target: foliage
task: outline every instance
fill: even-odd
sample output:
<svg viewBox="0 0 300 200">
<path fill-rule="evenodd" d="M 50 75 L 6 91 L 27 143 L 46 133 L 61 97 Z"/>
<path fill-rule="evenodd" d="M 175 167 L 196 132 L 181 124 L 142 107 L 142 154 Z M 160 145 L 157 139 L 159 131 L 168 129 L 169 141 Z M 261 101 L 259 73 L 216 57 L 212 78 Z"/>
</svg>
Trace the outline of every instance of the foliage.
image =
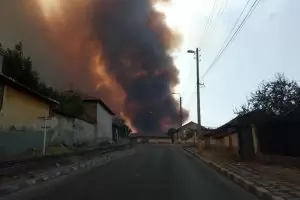
<svg viewBox="0 0 300 200">
<path fill-rule="evenodd" d="M 58 97 L 60 104 L 58 107 L 58 110 L 67 115 L 76 117 L 82 115 L 84 111 L 84 108 L 81 97 L 78 94 L 74 93 L 70 95 L 62 95 Z"/>
<path fill-rule="evenodd" d="M 14 79 L 20 83 L 31 89 L 36 91 L 47 97 L 54 99 L 60 102 L 60 104 L 57 109 L 67 115 L 76 116 L 80 116 L 83 112 L 83 105 L 81 99 L 79 95 L 74 93 L 71 95 L 66 95 L 63 93 L 61 93 L 51 87 L 48 86 L 40 80 L 39 73 L 32 68 L 32 61 L 29 57 L 24 56 L 22 43 L 21 42 L 15 45 L 14 49 L 4 49 L 0 43 L 0 51 L 3 55 L 3 67 L 2 72 L 6 75 Z"/>
<path fill-rule="evenodd" d="M 14 78 L 16 80 L 20 83 L 25 85 L 30 88 L 34 90 L 37 90 L 39 85 L 39 77 L 37 72 L 32 69 L 32 63 L 30 57 L 25 57 L 23 54 L 23 50 L 22 43 L 18 43 L 13 50 L 8 49 L 6 50 L 1 49 L 4 53 L 3 60 L 3 73 L 10 77 Z"/>
<path fill-rule="evenodd" d="M 289 113 L 295 109 L 300 106 L 300 88 L 296 81 L 291 81 L 286 78 L 283 74 L 276 74 L 275 79 L 271 81 L 267 82 L 262 82 L 259 87 L 257 91 L 251 94 L 249 99 L 248 99 L 246 104 L 242 105 L 240 109 L 234 112 L 239 115 L 243 115 L 251 111 L 258 110 L 269 113 L 277 115 L 284 115 Z"/>
</svg>

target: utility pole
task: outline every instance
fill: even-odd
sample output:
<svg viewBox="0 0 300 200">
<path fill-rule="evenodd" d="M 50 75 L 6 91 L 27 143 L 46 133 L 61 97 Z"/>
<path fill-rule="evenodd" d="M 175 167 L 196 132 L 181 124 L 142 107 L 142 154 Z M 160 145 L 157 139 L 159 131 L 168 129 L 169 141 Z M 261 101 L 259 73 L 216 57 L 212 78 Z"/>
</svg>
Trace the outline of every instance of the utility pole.
<svg viewBox="0 0 300 200">
<path fill-rule="evenodd" d="M 195 51 L 196 57 L 196 66 L 197 72 L 196 71 L 197 80 L 197 84 L 196 82 L 197 86 L 197 121 L 199 126 L 201 127 L 201 117 L 200 102 L 200 88 L 199 67 L 199 50 L 200 49 L 196 48 L 196 53 Z"/>
<path fill-rule="evenodd" d="M 186 51 L 189 53 L 193 53 L 195 55 L 196 63 L 196 75 L 197 81 L 196 79 L 197 95 L 197 122 L 200 128 L 200 132 L 201 130 L 201 115 L 200 98 L 200 89 L 201 83 L 200 85 L 199 68 L 199 63 L 200 57 L 199 53 L 200 49 L 198 48 L 195 49 L 197 50 L 190 50 Z M 197 142 L 197 133 L 196 132 L 194 133 L 195 145 Z"/>
<path fill-rule="evenodd" d="M 180 133 L 181 131 L 183 119 L 182 112 L 182 98 L 180 94 L 180 101 L 179 99 L 180 103 L 180 122 L 179 126 L 180 124 L 179 131 Z M 178 132 L 177 134 L 177 139 L 179 139 Z"/>
<path fill-rule="evenodd" d="M 186 52 L 194 54 L 196 58 L 195 57 L 196 61 L 196 74 L 197 82 L 196 80 L 197 92 L 197 122 L 200 127 L 201 127 L 201 114 L 200 107 L 201 109 L 200 104 L 200 86 L 201 86 L 199 74 L 199 68 L 200 54 L 199 56 L 200 49 L 198 48 L 195 49 L 197 50 L 189 50 Z"/>
<path fill-rule="evenodd" d="M 182 112 L 182 98 L 180 95 L 180 129 L 182 126 L 183 119 Z"/>
</svg>

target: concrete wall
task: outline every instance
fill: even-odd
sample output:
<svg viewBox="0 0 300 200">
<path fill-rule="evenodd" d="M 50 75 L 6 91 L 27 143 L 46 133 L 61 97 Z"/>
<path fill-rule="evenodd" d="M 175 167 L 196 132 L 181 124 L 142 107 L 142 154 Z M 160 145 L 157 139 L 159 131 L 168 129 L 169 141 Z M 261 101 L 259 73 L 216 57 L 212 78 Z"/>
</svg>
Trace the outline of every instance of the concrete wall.
<svg viewBox="0 0 300 200">
<path fill-rule="evenodd" d="M 43 144 L 43 140 L 44 136 L 42 131 L 37 131 L 29 130 L 21 131 L 5 130 L 1 130 L 0 133 L 0 155 L 3 154 L 13 154 L 22 153 L 30 149 L 35 148 L 39 150 L 42 150 Z M 52 138 L 53 132 L 49 132 L 47 135 L 47 143 L 48 145 L 51 141 L 50 140 L 51 136 Z"/>
<path fill-rule="evenodd" d="M 238 133 L 236 132 L 221 138 L 215 138 L 211 137 L 203 139 L 203 144 L 205 147 L 212 148 L 216 147 L 221 148 L 229 148 L 233 149 L 237 151 L 239 146 L 238 141 Z"/>
<path fill-rule="evenodd" d="M 57 114 L 52 118 L 56 118 L 57 122 L 53 128 L 51 125 L 51 128 L 47 130 L 47 145 L 56 144 L 61 144 L 63 143 L 67 145 L 90 143 L 94 142 L 96 133 L 96 125 L 87 122 L 79 119 L 66 117 L 62 115 Z M 13 154 L 22 153 L 30 149 L 35 148 L 39 150 L 43 149 L 42 148 L 44 135 L 42 128 L 36 129 L 27 129 L 21 130 L 0 130 L 0 154 Z M 43 122 L 37 121 L 38 127 Z"/>
<path fill-rule="evenodd" d="M 53 128 L 54 134 L 51 139 L 52 142 L 59 143 L 64 143 L 68 145 L 77 144 L 87 143 L 91 142 L 95 139 L 96 131 L 96 125 L 92 124 L 80 119 L 67 117 L 63 115 L 57 114 L 53 117 L 57 118 L 58 124 L 54 127 Z"/>
<path fill-rule="evenodd" d="M 0 113 L 0 127 L 4 129 L 8 128 L 12 126 L 21 127 L 21 126 L 32 127 L 34 128 L 34 124 L 35 124 L 39 117 L 49 116 L 49 105 L 32 96 L 20 91 L 18 91 L 5 85 L 4 88 L 2 105 Z"/>
<path fill-rule="evenodd" d="M 113 116 L 108 112 L 99 104 L 97 104 L 97 132 L 96 137 L 101 138 L 113 139 L 112 138 L 112 120 Z"/>
</svg>

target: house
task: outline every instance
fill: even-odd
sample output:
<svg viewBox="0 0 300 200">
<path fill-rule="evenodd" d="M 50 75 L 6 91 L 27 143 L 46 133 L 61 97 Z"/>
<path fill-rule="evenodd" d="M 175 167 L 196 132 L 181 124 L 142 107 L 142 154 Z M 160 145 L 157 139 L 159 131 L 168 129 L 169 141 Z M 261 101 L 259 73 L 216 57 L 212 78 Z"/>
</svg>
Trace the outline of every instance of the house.
<svg viewBox="0 0 300 200">
<path fill-rule="evenodd" d="M 112 129 L 112 137 L 113 141 L 117 143 L 119 141 L 123 131 L 124 131 L 124 126 L 121 122 L 119 118 L 115 117 L 113 118 Z"/>
<path fill-rule="evenodd" d="M 96 128 L 96 138 L 101 139 L 107 139 L 112 140 L 113 138 L 113 133 L 112 129 L 114 113 L 100 98 L 90 97 L 85 96 L 84 98 L 83 96 L 84 113 L 82 117 L 86 119 L 90 119 L 95 121 L 97 125 Z"/>
<path fill-rule="evenodd" d="M 172 142 L 171 138 L 169 136 L 165 135 L 150 135 L 139 133 L 132 133 L 129 137 L 131 140 L 137 143 L 144 143 L 159 144 L 157 143 L 164 144 L 171 144 Z"/>
<path fill-rule="evenodd" d="M 7 76 L 0 72 L 0 128 L 5 129 L 12 127 L 34 127 L 37 121 L 42 117 L 48 117 L 50 113 L 51 107 L 59 103 L 59 102 L 44 96 L 19 83 L 13 79 Z"/>
<path fill-rule="evenodd" d="M 190 121 L 177 130 L 179 135 L 178 134 L 179 138 L 191 138 L 196 132 L 197 137 L 201 137 L 201 135 L 205 134 L 209 129 L 205 128 L 207 127 L 200 126 L 196 123 L 192 121 Z"/>
<path fill-rule="evenodd" d="M 225 124 L 211 131 L 207 134 L 203 135 L 200 139 L 205 148 L 212 148 L 222 150 L 227 149 L 231 150 L 243 160 L 249 160 L 253 159 L 258 152 L 259 151 L 258 146 L 258 141 L 256 133 L 255 124 L 264 120 L 268 115 L 259 111 L 254 111 L 241 116 L 238 116 Z"/>
</svg>

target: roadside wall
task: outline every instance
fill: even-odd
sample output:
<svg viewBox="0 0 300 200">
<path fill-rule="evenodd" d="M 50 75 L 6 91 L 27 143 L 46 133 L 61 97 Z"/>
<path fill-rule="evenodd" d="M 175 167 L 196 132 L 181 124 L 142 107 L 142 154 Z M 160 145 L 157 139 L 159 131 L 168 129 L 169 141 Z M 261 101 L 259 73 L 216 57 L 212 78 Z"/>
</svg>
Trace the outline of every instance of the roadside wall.
<svg viewBox="0 0 300 200">
<path fill-rule="evenodd" d="M 99 104 L 97 104 L 97 130 L 96 137 L 99 138 L 105 138 L 111 140 L 112 140 L 112 120 L 113 116 L 109 113 Z"/>
<path fill-rule="evenodd" d="M 57 118 L 57 124 L 53 129 L 54 134 L 53 135 L 51 139 L 52 143 L 63 143 L 70 146 L 71 145 L 87 143 L 89 143 L 93 141 L 95 137 L 96 129 L 96 125 L 85 121 L 80 119 L 68 117 L 60 114 L 57 114 L 53 117 Z"/>
<path fill-rule="evenodd" d="M 51 128 L 47 130 L 47 146 L 54 144 L 65 144 L 69 146 L 75 145 L 86 144 L 94 142 L 95 137 L 96 133 L 96 125 L 92 124 L 80 119 L 67 117 L 59 114 L 56 114 L 54 117 L 56 122 Z M 0 155 L 15 154 L 23 153 L 33 148 L 38 150 L 42 150 L 43 146 L 44 133 L 40 126 L 44 123 L 40 120 L 36 120 L 36 129 L 29 127 L 23 127 L 19 130 L 14 130 L 4 129 L 0 130 Z"/>
<path fill-rule="evenodd" d="M 15 154 L 22 153 L 33 148 L 40 150 L 42 149 L 43 145 L 43 132 L 41 131 L 27 130 L 0 130 L 0 156 L 3 154 Z M 50 139 L 53 135 L 53 131 L 49 131 L 47 135 L 47 144 L 51 143 Z"/>
</svg>

